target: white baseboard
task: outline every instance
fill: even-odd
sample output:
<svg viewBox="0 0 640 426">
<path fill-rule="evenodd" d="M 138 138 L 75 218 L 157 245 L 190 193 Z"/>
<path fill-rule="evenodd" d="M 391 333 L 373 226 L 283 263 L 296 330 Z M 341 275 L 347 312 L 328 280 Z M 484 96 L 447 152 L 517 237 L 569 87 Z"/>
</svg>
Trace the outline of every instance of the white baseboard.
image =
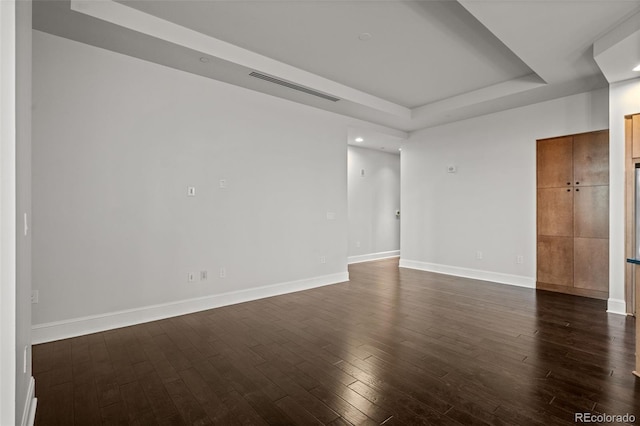
<svg viewBox="0 0 640 426">
<path fill-rule="evenodd" d="M 400 250 L 395 250 L 393 251 L 389 251 L 369 254 L 363 255 L 352 256 L 348 257 L 348 264 L 351 264 L 371 261 L 378 260 L 395 257 L 400 257 Z"/>
<path fill-rule="evenodd" d="M 626 315 L 626 304 L 624 300 L 618 299 L 609 298 L 608 301 L 607 312 L 615 314 Z"/>
<path fill-rule="evenodd" d="M 343 272 L 322 276 L 248 289 L 167 303 L 120 311 L 48 323 L 32 325 L 32 343 L 37 344 L 109 330 L 210 309 L 314 288 L 349 281 L 349 272 Z"/>
<path fill-rule="evenodd" d="M 446 265 L 436 264 L 419 261 L 404 259 L 401 258 L 399 266 L 405 268 L 421 270 L 455 276 L 499 283 L 528 288 L 535 288 L 536 285 L 534 277 L 523 276 L 487 271 Z"/>
<path fill-rule="evenodd" d="M 24 405 L 23 413 L 21 422 L 21 426 L 33 426 L 35 421 L 35 417 L 37 402 L 37 398 L 35 398 L 35 380 L 33 376 L 31 376 L 29 382 L 26 399 Z"/>
</svg>

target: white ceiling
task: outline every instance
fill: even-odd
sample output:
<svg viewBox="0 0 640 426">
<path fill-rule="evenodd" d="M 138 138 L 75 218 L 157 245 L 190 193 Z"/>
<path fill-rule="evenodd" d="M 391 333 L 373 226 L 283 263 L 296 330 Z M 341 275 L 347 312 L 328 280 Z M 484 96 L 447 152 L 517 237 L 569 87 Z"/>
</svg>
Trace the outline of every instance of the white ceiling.
<svg viewBox="0 0 640 426">
<path fill-rule="evenodd" d="M 405 138 L 400 136 L 385 133 L 361 126 L 348 127 L 348 136 L 347 140 L 348 144 L 357 147 L 371 149 L 395 155 L 400 155 L 401 152 L 402 142 Z"/>
<path fill-rule="evenodd" d="M 349 116 L 384 127 L 386 136 L 397 138 L 409 131 L 603 87 L 610 81 L 640 76 L 624 70 L 633 55 L 625 54 L 625 49 L 632 48 L 640 55 L 635 39 L 640 31 L 640 0 L 480 0 L 406 1 L 298 0 L 216 1 L 162 0 L 120 1 L 38 0 L 34 2 L 34 28 L 68 38 Z M 341 99 L 333 102 L 250 77 L 250 71 L 258 71 Z M 360 40 L 362 33 L 371 34 L 369 39 Z"/>
<path fill-rule="evenodd" d="M 211 36 L 401 105 L 411 108 L 529 74 L 531 70 L 456 1 L 424 1 L 416 2 L 380 1 L 172 1 L 125 1 L 127 5 Z M 371 38 L 363 41 L 358 37 L 364 33 L 370 34 Z"/>
</svg>

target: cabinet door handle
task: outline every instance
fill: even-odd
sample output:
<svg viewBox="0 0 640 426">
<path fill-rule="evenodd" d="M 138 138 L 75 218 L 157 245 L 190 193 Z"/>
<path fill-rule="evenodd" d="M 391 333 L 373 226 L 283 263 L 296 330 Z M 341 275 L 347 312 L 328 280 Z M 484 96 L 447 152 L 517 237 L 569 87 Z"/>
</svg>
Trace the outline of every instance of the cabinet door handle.
<svg viewBox="0 0 640 426">
<path fill-rule="evenodd" d="M 576 191 L 577 193 L 579 190 L 579 188 L 577 188 Z"/>
<path fill-rule="evenodd" d="M 569 189 L 567 189 L 567 192 L 571 192 L 571 190 Z"/>
<path fill-rule="evenodd" d="M 576 182 L 576 185 L 580 184 L 578 183 L 580 182 Z"/>
<path fill-rule="evenodd" d="M 570 185 L 570 182 L 567 182 L 567 185 Z"/>
</svg>

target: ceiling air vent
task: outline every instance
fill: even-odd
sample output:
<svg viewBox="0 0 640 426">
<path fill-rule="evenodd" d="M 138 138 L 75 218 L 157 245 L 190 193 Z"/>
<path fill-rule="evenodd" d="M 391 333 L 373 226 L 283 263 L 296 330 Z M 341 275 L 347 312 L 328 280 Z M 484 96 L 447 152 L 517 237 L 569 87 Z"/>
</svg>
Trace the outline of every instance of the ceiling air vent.
<svg viewBox="0 0 640 426">
<path fill-rule="evenodd" d="M 309 94 L 315 96 L 335 102 L 339 101 L 340 99 L 305 87 L 289 82 L 267 75 L 253 71 L 248 75 L 257 78 L 276 84 L 286 87 Z"/>
</svg>

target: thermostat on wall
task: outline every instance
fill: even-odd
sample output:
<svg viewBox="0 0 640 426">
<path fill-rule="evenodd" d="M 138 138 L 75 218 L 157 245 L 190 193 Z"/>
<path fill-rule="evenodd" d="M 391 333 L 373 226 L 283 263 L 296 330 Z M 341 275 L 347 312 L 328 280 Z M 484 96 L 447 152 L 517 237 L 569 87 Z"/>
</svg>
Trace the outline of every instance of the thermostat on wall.
<svg viewBox="0 0 640 426">
<path fill-rule="evenodd" d="M 454 165 L 448 165 L 447 168 L 447 172 L 450 173 L 456 173 L 457 171 L 457 167 Z"/>
</svg>

